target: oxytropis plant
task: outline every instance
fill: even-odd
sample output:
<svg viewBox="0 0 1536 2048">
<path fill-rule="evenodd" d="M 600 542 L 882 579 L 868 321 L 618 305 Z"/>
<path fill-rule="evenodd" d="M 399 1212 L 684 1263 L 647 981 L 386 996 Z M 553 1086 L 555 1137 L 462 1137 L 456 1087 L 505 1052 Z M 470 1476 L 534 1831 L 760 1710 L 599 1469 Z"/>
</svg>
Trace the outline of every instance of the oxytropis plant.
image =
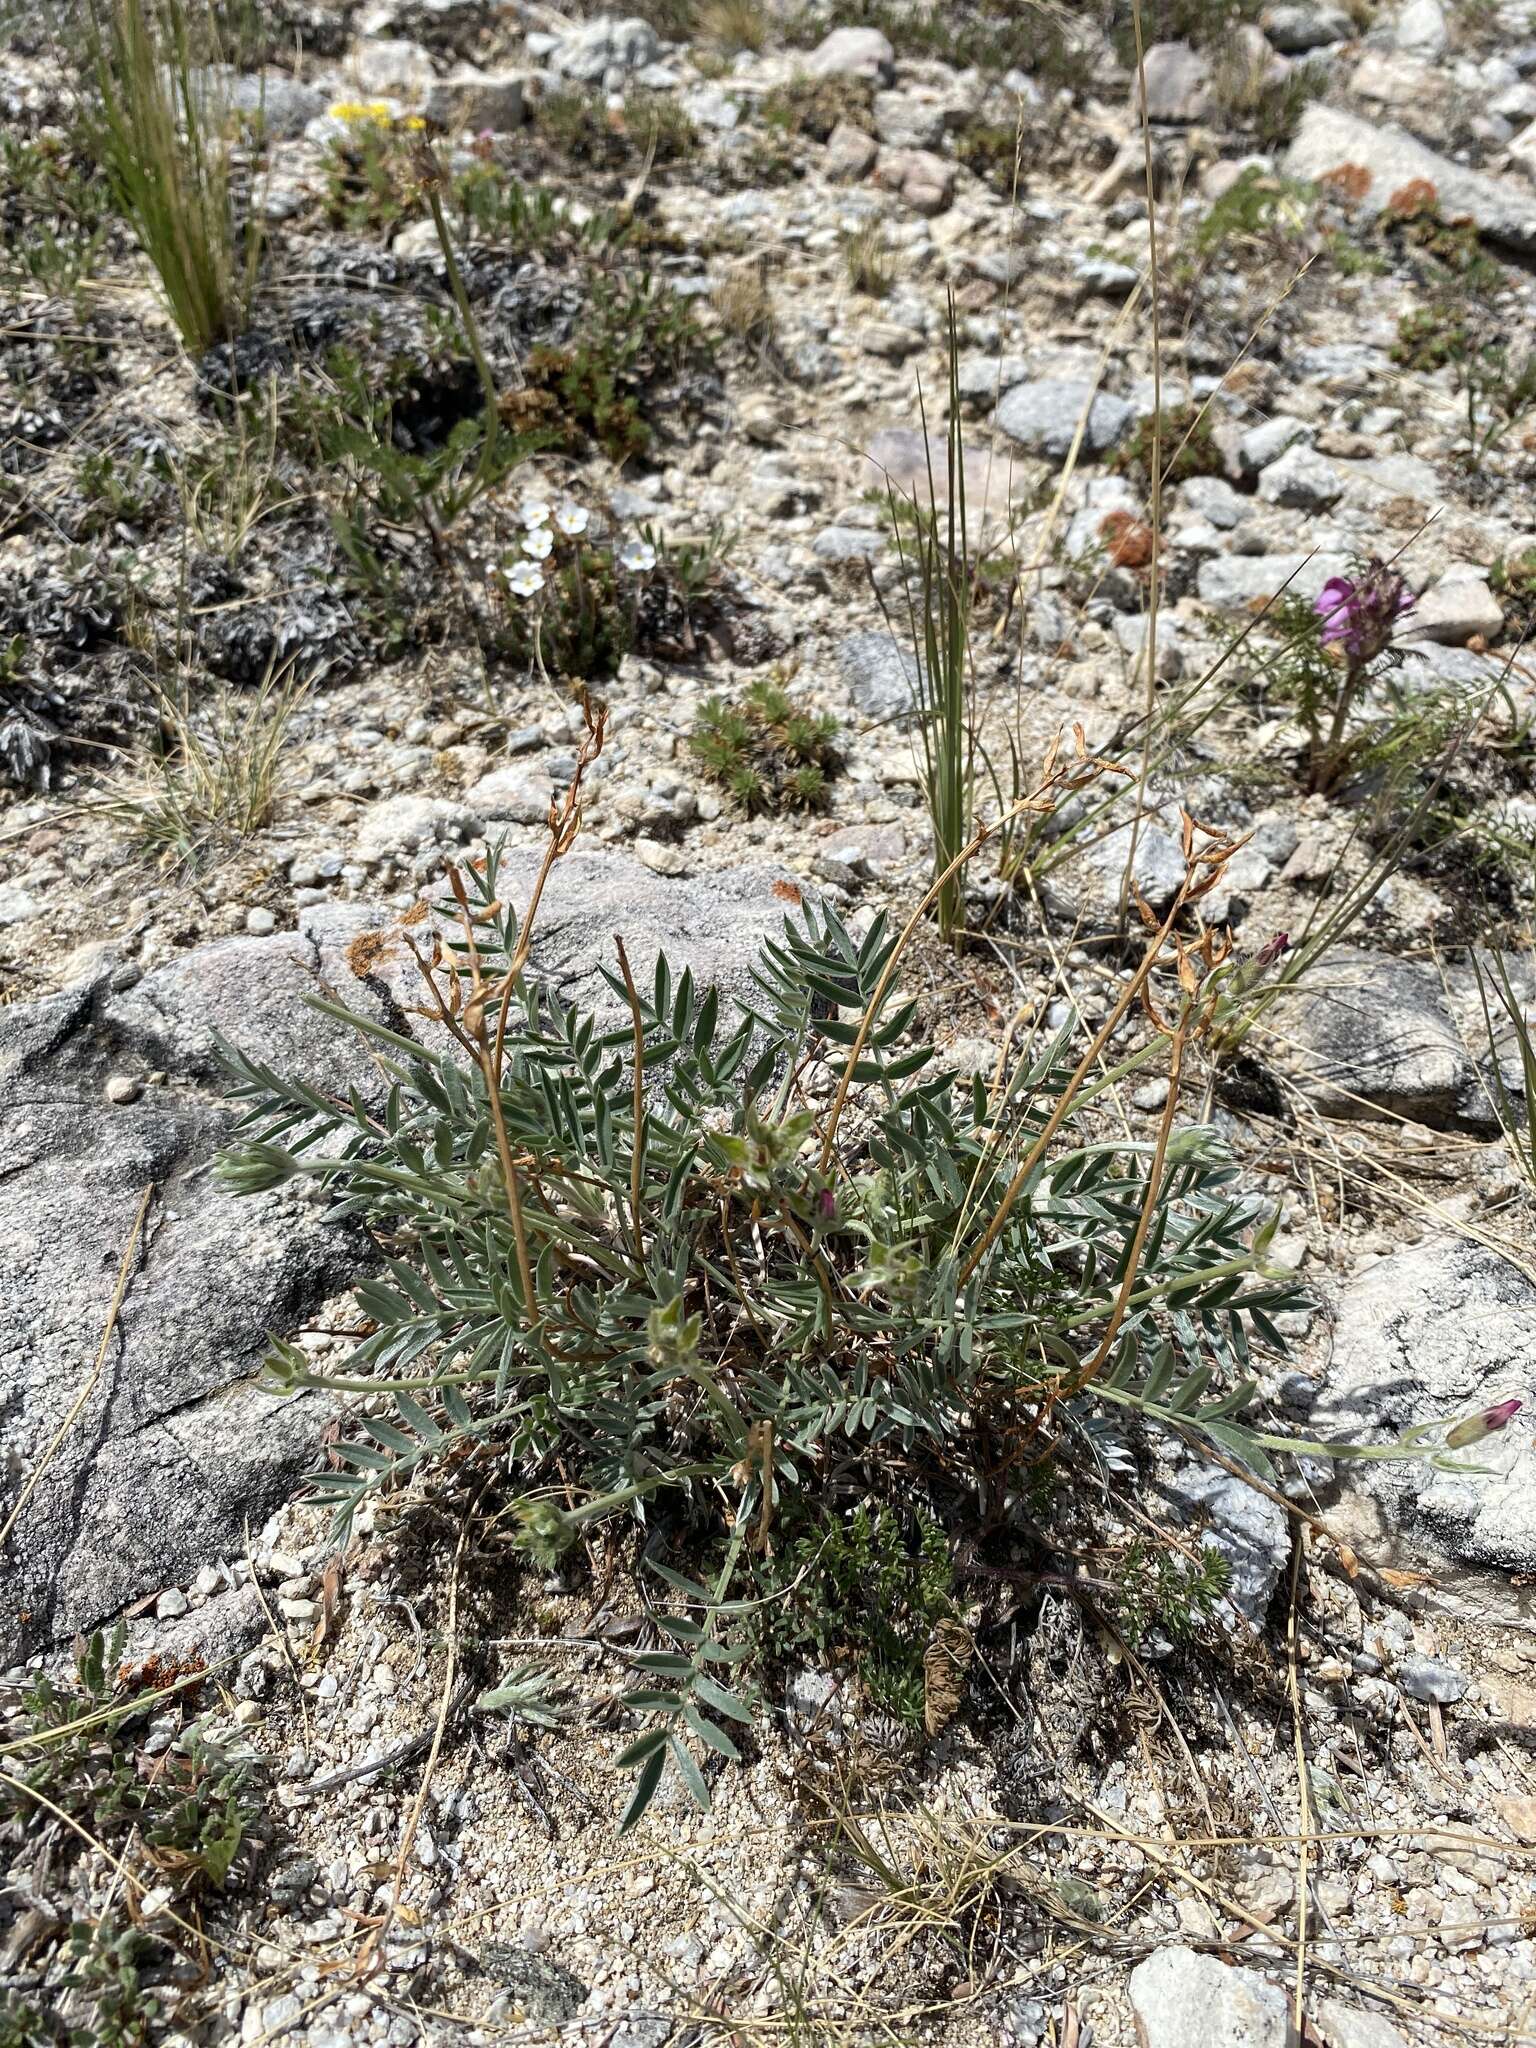
<svg viewBox="0 0 1536 2048">
<path fill-rule="evenodd" d="M 1305 781 L 1309 793 L 1328 793 L 1352 770 L 1372 743 L 1378 722 L 1367 715 L 1370 698 L 1400 660 L 1394 642 L 1399 623 L 1416 601 L 1399 571 L 1373 559 L 1346 575 L 1329 579 L 1310 606 L 1294 600 L 1280 607 L 1279 624 L 1286 643 L 1277 665 L 1276 686 L 1293 704 L 1306 735 Z"/>
<path fill-rule="evenodd" d="M 220 1168 L 228 1186 L 253 1193 L 308 1178 L 377 1226 L 386 1257 L 355 1293 L 367 1330 L 336 1377 L 286 1343 L 268 1359 L 273 1388 L 320 1384 L 394 1396 L 394 1416 L 368 1415 L 314 1486 L 345 1524 L 384 1491 L 471 1466 L 489 1511 L 547 1569 L 618 1516 L 644 1521 L 661 1644 L 632 1658 L 629 1825 L 671 1769 L 701 1805 L 752 1716 L 753 1560 L 840 1488 L 939 1499 L 948 1522 L 1005 1530 L 1033 1496 L 1043 1462 L 1127 1467 L 1126 1430 L 1151 1423 L 1266 1472 L 1271 1449 L 1309 1448 L 1250 1426 L 1254 1347 L 1284 1352 L 1278 1318 L 1301 1304 L 1295 1279 L 1266 1260 L 1274 1221 L 1212 1128 L 1180 1121 L 1181 1084 L 1192 1050 L 1213 1027 L 1233 963 L 1214 936 L 1180 937 L 1234 849 L 1186 821 L 1186 876 L 1165 916 L 1147 913 L 1144 943 L 1100 1029 L 1003 1045 L 990 1080 L 952 1071 L 896 977 L 940 882 L 899 933 L 882 914 L 857 939 L 831 908 L 807 907 L 762 947 L 744 993 L 731 1000 L 660 957 L 642 978 L 617 943 L 603 1010 L 577 1010 L 528 970 L 539 904 L 578 826 L 581 780 L 602 742 L 596 717 L 520 920 L 497 852 L 449 874 L 441 903 L 421 906 L 369 956 L 414 972 L 427 1043 L 377 1014 L 317 998 L 316 1007 L 356 1030 L 376 1081 L 340 1098 L 229 1051 L 243 1129 Z M 1094 1105 L 1123 1073 L 1156 1058 L 1169 1068 L 1169 1100 L 1152 1136 L 1131 1140 L 1101 1122 Z M 1097 762 L 1051 758 L 1026 800 L 1043 809 L 1096 776 Z M 1151 1035 L 1116 1066 L 1106 1059 L 1138 1007 Z M 1423 1455 L 1419 1441 L 1369 1455 Z"/>
</svg>

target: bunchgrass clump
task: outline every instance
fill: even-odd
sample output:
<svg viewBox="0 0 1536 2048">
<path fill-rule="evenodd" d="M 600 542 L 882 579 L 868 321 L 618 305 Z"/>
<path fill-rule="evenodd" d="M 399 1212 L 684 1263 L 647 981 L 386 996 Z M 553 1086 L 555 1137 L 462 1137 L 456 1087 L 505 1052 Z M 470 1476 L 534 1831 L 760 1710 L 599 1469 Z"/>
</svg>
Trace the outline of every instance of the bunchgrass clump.
<svg viewBox="0 0 1536 2048">
<path fill-rule="evenodd" d="M 157 691 L 157 729 L 153 748 L 142 761 L 119 777 L 92 807 L 115 824 L 135 849 L 169 868 L 197 869 L 259 831 L 271 821 L 280 791 L 286 742 L 292 719 L 308 691 L 304 681 L 270 672 L 258 690 L 205 695 L 182 684 Z"/>
<path fill-rule="evenodd" d="M 964 850 L 976 830 L 978 740 L 973 713 L 971 615 L 976 596 L 968 521 L 955 307 L 950 304 L 948 420 L 945 441 L 943 491 L 929 474 L 926 505 L 916 493 L 906 502 L 914 516 L 910 546 L 904 538 L 903 503 L 892 486 L 887 490 L 901 568 L 907 632 L 916 669 L 924 794 L 932 836 L 937 923 L 945 939 L 958 939 L 965 922 Z"/>
<path fill-rule="evenodd" d="M 837 724 L 832 715 L 808 711 L 779 678 L 759 678 L 750 683 L 739 704 L 714 696 L 706 700 L 688 741 L 691 753 L 703 772 L 749 814 L 819 808 L 825 799 L 828 778 L 841 766 L 836 748 Z"/>
<path fill-rule="evenodd" d="M 877 216 L 843 234 L 842 243 L 845 271 L 850 289 L 857 294 L 878 299 L 887 297 L 894 287 L 897 275 L 897 258 L 884 221 Z"/>
<path fill-rule="evenodd" d="M 700 39 L 722 58 L 729 59 L 745 52 L 759 52 L 766 46 L 769 30 L 769 21 L 761 0 L 700 0 L 695 17 L 695 30 Z"/>
<path fill-rule="evenodd" d="M 1273 56 L 1266 44 L 1254 46 L 1229 37 L 1218 52 L 1211 73 L 1210 90 L 1216 119 L 1227 126 L 1249 132 L 1260 149 L 1274 152 L 1291 139 L 1306 107 L 1328 89 L 1329 67 L 1318 63 L 1294 63 L 1279 80 L 1273 74 Z"/>
<path fill-rule="evenodd" d="M 750 259 L 736 264 L 711 292 L 711 307 L 724 334 L 761 359 L 773 350 L 776 328 L 775 306 L 767 265 Z"/>
<path fill-rule="evenodd" d="M 1472 959 L 1490 1052 L 1484 1067 L 1494 1112 L 1511 1159 L 1531 1196 L 1536 1197 L 1536 1001 L 1518 988 L 1508 960 L 1497 948 L 1472 948 Z"/>
<path fill-rule="evenodd" d="M 255 281 L 262 241 L 259 216 L 252 208 L 238 225 L 235 218 L 233 123 L 209 68 L 196 51 L 188 0 L 91 0 L 87 44 L 98 99 L 90 118 L 92 139 L 108 185 L 159 279 L 171 315 L 188 351 L 195 354 L 240 333 Z"/>
</svg>

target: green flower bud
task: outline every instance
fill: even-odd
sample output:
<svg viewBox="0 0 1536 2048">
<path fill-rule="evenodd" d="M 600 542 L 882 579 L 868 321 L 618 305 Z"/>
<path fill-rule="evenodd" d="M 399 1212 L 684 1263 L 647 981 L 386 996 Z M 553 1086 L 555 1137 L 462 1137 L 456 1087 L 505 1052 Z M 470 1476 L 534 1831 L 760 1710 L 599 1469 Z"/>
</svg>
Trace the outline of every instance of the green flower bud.
<svg viewBox="0 0 1536 2048">
<path fill-rule="evenodd" d="M 262 1141 L 229 1148 L 219 1155 L 215 1169 L 219 1181 L 233 1192 L 240 1195 L 268 1192 L 283 1185 L 303 1170 L 298 1160 L 284 1148 L 274 1143 Z"/>
<path fill-rule="evenodd" d="M 544 1498 L 517 1502 L 513 1511 L 517 1526 L 517 1542 L 543 1568 L 551 1570 L 576 1541 L 579 1524 L 578 1519 L 566 1514 L 552 1501 Z"/>
</svg>

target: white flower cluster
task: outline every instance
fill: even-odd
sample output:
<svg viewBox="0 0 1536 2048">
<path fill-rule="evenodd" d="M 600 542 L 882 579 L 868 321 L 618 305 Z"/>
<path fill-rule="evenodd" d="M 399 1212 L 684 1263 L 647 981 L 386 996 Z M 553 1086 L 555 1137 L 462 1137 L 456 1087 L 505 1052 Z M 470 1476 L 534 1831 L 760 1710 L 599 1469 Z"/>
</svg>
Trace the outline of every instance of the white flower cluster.
<svg viewBox="0 0 1536 2048">
<path fill-rule="evenodd" d="M 520 515 L 524 529 L 519 556 L 511 560 L 506 572 L 506 587 L 519 597 L 532 597 L 544 587 L 544 575 L 539 565 L 550 557 L 555 545 L 554 531 L 573 539 L 586 531 L 590 516 L 586 509 L 568 498 L 555 508 L 544 499 L 529 495 L 520 504 Z M 650 543 L 638 538 L 627 541 L 616 557 L 620 565 L 631 573 L 644 574 L 656 566 L 656 551 Z"/>
</svg>

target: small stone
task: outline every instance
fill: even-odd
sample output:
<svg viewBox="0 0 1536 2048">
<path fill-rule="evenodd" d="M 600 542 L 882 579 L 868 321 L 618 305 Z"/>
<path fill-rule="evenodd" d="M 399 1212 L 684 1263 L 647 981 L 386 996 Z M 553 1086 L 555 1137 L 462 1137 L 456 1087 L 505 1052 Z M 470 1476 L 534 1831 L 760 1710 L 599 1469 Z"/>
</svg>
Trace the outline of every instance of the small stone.
<svg viewBox="0 0 1536 2048">
<path fill-rule="evenodd" d="M 142 1093 L 143 1083 L 139 1077 L 118 1074 L 108 1078 L 104 1090 L 107 1100 L 115 1105 L 128 1105 L 138 1100 Z"/>
<path fill-rule="evenodd" d="M 1483 577 L 1464 571 L 1449 573 L 1420 598 L 1414 610 L 1404 619 L 1404 637 L 1423 639 L 1448 646 L 1465 646 L 1473 637 L 1495 640 L 1503 629 L 1503 610 Z"/>
<path fill-rule="evenodd" d="M 1323 1999 L 1316 2009 L 1316 2017 L 1329 2048 L 1408 2048 L 1405 2038 L 1397 2028 L 1380 2015 L 1345 2006 L 1332 1999 Z"/>
<path fill-rule="evenodd" d="M 264 907 L 256 906 L 247 911 L 245 921 L 246 930 L 251 936 L 260 937 L 272 936 L 277 927 L 277 918 L 271 910 Z"/>
<path fill-rule="evenodd" d="M 878 148 L 874 138 L 865 131 L 847 122 L 839 122 L 826 141 L 823 166 L 829 178 L 842 182 L 856 182 L 866 176 L 876 161 Z"/>
<path fill-rule="evenodd" d="M 1427 60 L 1437 59 L 1444 54 L 1449 38 L 1447 20 L 1439 0 L 1409 0 L 1398 16 L 1393 39 L 1400 50 Z"/>
<path fill-rule="evenodd" d="M 1140 279 L 1140 274 L 1134 266 L 1100 257 L 1082 257 L 1075 263 L 1073 271 L 1074 279 L 1086 295 L 1102 297 L 1120 303 L 1135 289 Z"/>
<path fill-rule="evenodd" d="M 1114 632 L 1121 646 L 1130 657 L 1137 672 L 1144 676 L 1146 672 L 1145 650 L 1151 622 L 1146 614 L 1118 614 L 1114 620 Z M 1160 618 L 1158 627 L 1155 668 L 1157 680 L 1171 681 L 1180 678 L 1184 671 L 1184 655 L 1176 627 L 1166 618 Z"/>
<path fill-rule="evenodd" d="M 847 636 L 837 648 L 836 661 L 839 676 L 855 708 L 868 720 L 879 723 L 911 717 L 918 708 L 920 677 L 915 653 L 898 642 L 890 631 L 863 631 Z"/>
<path fill-rule="evenodd" d="M 553 793 L 550 778 L 533 767 L 509 764 L 490 771 L 466 791 L 464 800 L 467 808 L 489 822 L 507 821 L 536 826 L 546 822 Z"/>
<path fill-rule="evenodd" d="M 1439 1660 L 1417 1656 L 1400 1659 L 1395 1673 L 1400 1689 L 1411 1698 L 1427 1703 L 1451 1705 L 1462 1699 L 1468 1690 L 1470 1681 L 1465 1675 Z"/>
<path fill-rule="evenodd" d="M 884 360 L 899 362 L 922 349 L 924 345 L 923 337 L 909 328 L 894 322 L 870 322 L 859 331 L 859 344 L 864 353 L 876 356 Z"/>
<path fill-rule="evenodd" d="M 1536 1795 L 1512 1794 L 1498 1797 L 1494 1803 L 1497 1812 L 1519 1841 L 1528 1844 L 1536 1844 Z"/>
<path fill-rule="evenodd" d="M 156 1618 L 162 1620 L 177 1618 L 188 1613 L 189 1603 L 186 1594 L 179 1589 L 171 1588 L 162 1593 L 157 1600 L 155 1610 Z"/>
<path fill-rule="evenodd" d="M 1143 66 L 1147 115 L 1152 123 L 1184 124 L 1205 119 L 1210 109 L 1210 68 L 1206 58 L 1187 42 L 1160 42 L 1146 47 Z M 1140 83 L 1133 87 L 1133 106 L 1140 106 Z"/>
<path fill-rule="evenodd" d="M 525 78 L 520 74 L 490 74 L 469 63 L 456 64 L 445 79 L 435 82 L 427 91 L 422 104 L 427 118 L 444 129 L 497 134 L 513 133 L 525 120 Z"/>
<path fill-rule="evenodd" d="M 1090 453 L 1102 453 L 1115 446 L 1130 426 L 1133 409 L 1124 401 L 1076 380 L 1042 379 L 1018 385 L 1006 394 L 995 415 L 996 425 L 1008 436 L 1037 454 L 1059 458 L 1068 455 L 1082 415 L 1088 411 L 1082 446 Z"/>
<path fill-rule="evenodd" d="M 396 95 L 412 102 L 419 100 L 435 81 L 436 73 L 430 53 L 416 42 L 401 38 L 375 37 L 359 43 L 348 60 L 347 69 L 360 95 L 367 99 Z"/>
<path fill-rule="evenodd" d="M 599 15 L 557 38 L 546 57 L 548 68 L 564 76 L 591 85 L 606 83 L 612 74 L 622 75 L 637 72 L 657 59 L 660 47 L 654 27 L 637 17 L 618 20 L 609 15 Z"/>
<path fill-rule="evenodd" d="M 1022 356 L 966 357 L 958 365 L 957 380 L 961 398 L 970 400 L 1000 402 L 1002 396 L 1018 385 L 1027 381 L 1029 373 L 1027 361 Z"/>
<path fill-rule="evenodd" d="M 894 75 L 895 53 L 892 44 L 882 32 L 875 28 L 842 27 L 829 33 L 806 60 L 806 70 L 813 77 L 847 76 L 887 81 Z"/>
<path fill-rule="evenodd" d="M 880 142 L 899 149 L 932 150 L 942 142 L 945 129 L 943 108 L 939 103 L 916 94 L 888 90 L 876 94 L 873 109 L 876 133 Z"/>
<path fill-rule="evenodd" d="M 876 558 L 886 550 L 885 535 L 872 529 L 835 525 L 823 529 L 812 542 L 812 551 L 819 560 L 841 562 Z"/>
<path fill-rule="evenodd" d="M 633 843 L 633 850 L 638 860 L 651 871 L 664 876 L 677 877 L 687 873 L 688 862 L 676 846 L 647 837 L 639 837 Z"/>
<path fill-rule="evenodd" d="M 259 2009 L 260 2031 L 270 2035 L 281 2034 L 299 2021 L 303 2010 L 302 2002 L 296 1994 L 288 1993 L 263 2004 Z"/>
<path fill-rule="evenodd" d="M 1286 55 L 1297 55 L 1351 38 L 1356 32 L 1355 24 L 1347 8 L 1322 0 L 1322 4 L 1306 4 L 1279 4 L 1266 7 L 1260 17 L 1260 26 L 1272 46 Z"/>
<path fill-rule="evenodd" d="M 945 210 L 952 201 L 956 174 L 954 162 L 927 150 L 883 150 L 875 166 L 874 181 L 886 189 L 896 192 L 910 209 L 924 216 L 932 216 Z"/>
<path fill-rule="evenodd" d="M 1167 1946 L 1137 1965 L 1129 1980 L 1129 1993 L 1144 2048 L 1295 2048 L 1287 1995 L 1253 1970 L 1228 1966 L 1216 1958 L 1185 1947 Z"/>
<path fill-rule="evenodd" d="M 23 922 L 38 914 L 41 907 L 36 898 L 18 884 L 5 883 L 0 885 L 0 928 Z"/>
<path fill-rule="evenodd" d="M 1216 528 L 1225 531 L 1235 528 L 1249 509 L 1248 502 L 1224 478 L 1212 476 L 1190 478 L 1179 487 L 1179 503 Z"/>
<path fill-rule="evenodd" d="M 1252 475 L 1262 471 L 1308 432 L 1305 423 L 1290 415 L 1280 414 L 1266 420 L 1243 434 L 1238 445 L 1239 460 L 1245 473 Z"/>
<path fill-rule="evenodd" d="M 1344 489 L 1343 481 L 1327 458 L 1304 445 L 1295 444 L 1260 473 L 1257 493 L 1268 503 L 1288 508 L 1324 512 L 1337 502 Z"/>
<path fill-rule="evenodd" d="M 1258 600 L 1275 598 L 1283 588 L 1287 595 L 1314 600 L 1329 577 L 1347 575 L 1351 566 L 1348 555 L 1329 553 L 1315 554 L 1285 553 L 1254 556 L 1228 555 L 1201 562 L 1196 587 L 1202 602 L 1222 608 L 1249 609 Z"/>
</svg>

